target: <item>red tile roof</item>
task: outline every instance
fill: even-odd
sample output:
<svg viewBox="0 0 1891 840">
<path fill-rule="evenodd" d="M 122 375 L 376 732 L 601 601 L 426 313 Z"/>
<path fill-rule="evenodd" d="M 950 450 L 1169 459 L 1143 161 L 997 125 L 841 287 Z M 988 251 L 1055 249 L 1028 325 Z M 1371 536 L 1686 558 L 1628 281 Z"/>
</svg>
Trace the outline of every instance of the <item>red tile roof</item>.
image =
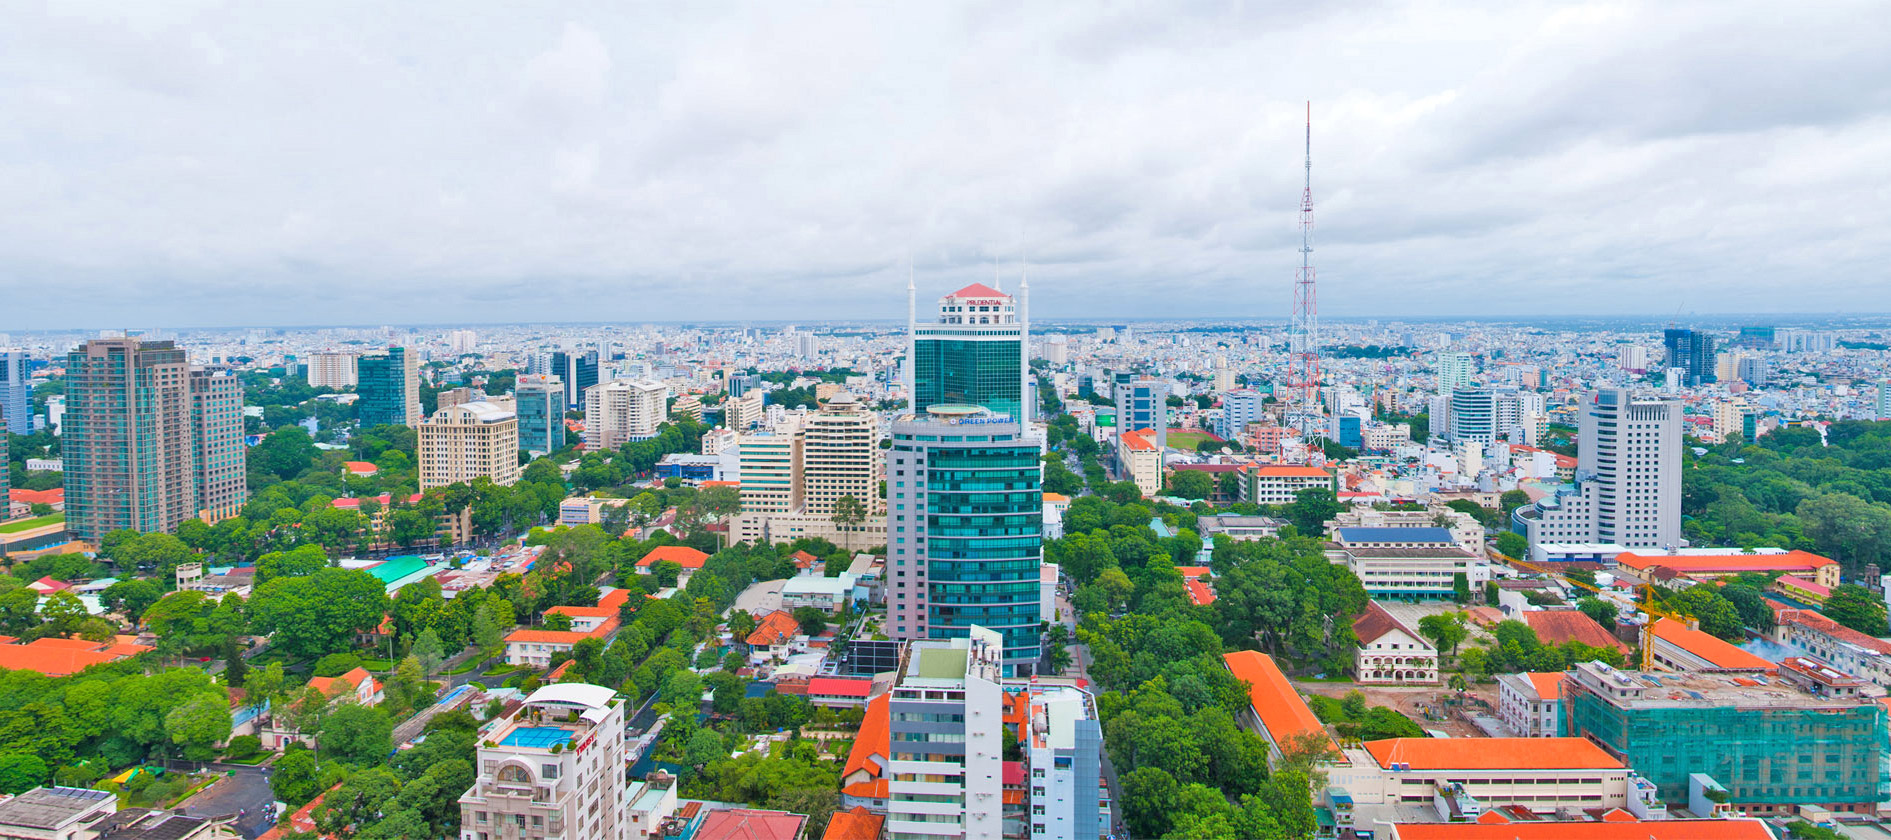
<svg viewBox="0 0 1891 840">
<path fill-rule="evenodd" d="M 344 693 L 352 693 L 358 689 L 364 679 L 372 683 L 372 676 L 365 668 L 359 666 L 337 677 L 313 677 L 308 682 L 308 686 L 317 690 L 324 696 L 332 698 Z"/>
<path fill-rule="evenodd" d="M 0 644 L 0 669 L 33 671 L 51 677 L 61 677 L 76 673 L 90 666 L 120 660 L 152 649 L 147 646 L 95 642 L 47 637 L 28 644 Z"/>
<path fill-rule="evenodd" d="M 1666 618 L 1659 618 L 1648 630 L 1656 637 L 1704 659 L 1717 668 L 1732 669 L 1753 669 L 1771 671 L 1775 669 L 1773 663 L 1705 632 L 1690 628 L 1680 622 Z"/>
<path fill-rule="evenodd" d="M 973 283 L 954 292 L 949 296 L 961 298 L 1011 298 L 1008 294 L 980 283 Z"/>
<path fill-rule="evenodd" d="M 868 702 L 863 718 L 852 744 L 842 775 L 843 782 L 859 773 L 864 773 L 873 778 L 879 778 L 885 767 L 884 758 L 890 754 L 890 694 L 881 694 Z"/>
<path fill-rule="evenodd" d="M 1177 566 L 1176 569 L 1185 579 L 1198 579 L 1212 574 L 1212 567 L 1204 566 Z"/>
<path fill-rule="evenodd" d="M 685 569 L 701 569 L 710 555 L 688 546 L 670 545 L 655 548 L 636 563 L 637 567 L 648 567 L 663 561 L 673 562 Z"/>
<path fill-rule="evenodd" d="M 1745 572 L 1806 570 L 1811 571 L 1836 563 L 1831 559 L 1801 550 L 1794 550 L 1783 554 L 1755 555 L 1737 553 L 1720 555 L 1683 555 L 1623 553 L 1616 558 L 1619 564 L 1637 570 L 1643 570 L 1653 566 L 1663 566 L 1684 574 L 1732 574 Z"/>
<path fill-rule="evenodd" d="M 1191 603 L 1197 606 L 1207 606 L 1213 604 L 1217 598 L 1216 594 L 1210 586 L 1202 581 L 1190 578 L 1184 580 L 1184 585 Z"/>
<path fill-rule="evenodd" d="M 1147 429 L 1129 432 L 1121 434 L 1121 442 L 1129 449 L 1141 451 L 1153 450 L 1157 447 L 1146 435 L 1154 433 Z"/>
<path fill-rule="evenodd" d="M 1326 730 L 1268 655 L 1255 651 L 1238 651 L 1224 654 L 1224 661 L 1237 678 L 1250 684 L 1250 702 L 1260 721 L 1277 745 L 1283 744 L 1295 736 L 1308 733 L 1326 736 Z"/>
<path fill-rule="evenodd" d="M 789 612 L 777 610 L 765 616 L 757 622 L 757 627 L 744 639 L 747 644 L 758 647 L 770 647 L 787 643 L 799 632 L 799 624 Z"/>
<path fill-rule="evenodd" d="M 1256 468 L 1256 474 L 1265 477 L 1320 477 L 1331 478 L 1333 474 L 1323 468 L 1317 467 L 1286 465 L 1261 465 Z"/>
<path fill-rule="evenodd" d="M 23 488 L 15 488 L 10 490 L 9 496 L 11 501 L 25 504 L 37 504 L 58 505 L 64 503 L 64 492 L 62 488 L 58 488 L 37 491 Z"/>
<path fill-rule="evenodd" d="M 1527 622 L 1542 643 L 1559 645 L 1569 641 L 1579 641 L 1592 647 L 1613 647 L 1626 653 L 1628 648 L 1588 615 L 1578 610 L 1542 610 L 1523 613 Z"/>
<path fill-rule="evenodd" d="M 1396 738 L 1366 742 L 1363 746 L 1382 768 L 1389 769 L 1394 764 L 1410 765 L 1412 770 L 1539 770 L 1562 769 L 1620 769 L 1623 764 L 1586 739 L 1575 737 L 1555 738 Z"/>
<path fill-rule="evenodd" d="M 1560 700 L 1562 692 L 1562 682 L 1565 674 L 1559 672 L 1528 672 L 1523 674 L 1533 686 L 1540 700 L 1548 701 L 1553 700 Z"/>
<path fill-rule="evenodd" d="M 346 461 L 343 466 L 346 471 L 352 474 L 366 476 L 371 476 L 377 474 L 379 470 L 378 466 L 370 462 L 358 461 Z"/>
<path fill-rule="evenodd" d="M 1891 655 L 1891 643 L 1838 624 L 1822 614 L 1811 610 L 1785 609 L 1776 611 L 1776 621 L 1782 624 L 1795 624 L 1814 630 L 1841 641 L 1883 654 Z"/>
<path fill-rule="evenodd" d="M 796 840 L 808 817 L 783 811 L 738 808 L 712 812 L 704 819 L 694 836 L 695 840 Z"/>
<path fill-rule="evenodd" d="M 864 806 L 855 806 L 853 809 L 835 812 L 828 823 L 822 840 L 878 840 L 881 833 L 885 817 L 869 812 Z"/>
<path fill-rule="evenodd" d="M 1356 636 L 1361 644 L 1368 644 L 1393 631 L 1399 631 L 1422 643 L 1430 643 L 1389 613 L 1377 601 L 1369 601 L 1365 612 L 1353 621 L 1353 626 Z"/>
</svg>

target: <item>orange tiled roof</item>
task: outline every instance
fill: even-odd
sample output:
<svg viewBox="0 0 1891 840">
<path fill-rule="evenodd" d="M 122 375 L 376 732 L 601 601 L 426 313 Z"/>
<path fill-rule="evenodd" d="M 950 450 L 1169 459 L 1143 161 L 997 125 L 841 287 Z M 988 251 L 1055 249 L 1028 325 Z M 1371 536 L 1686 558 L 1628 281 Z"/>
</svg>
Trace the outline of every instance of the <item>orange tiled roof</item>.
<svg viewBox="0 0 1891 840">
<path fill-rule="evenodd" d="M 372 680 L 370 673 L 363 667 L 359 666 L 337 677 L 313 677 L 308 682 L 308 686 L 316 689 L 327 697 L 333 697 L 340 694 L 357 690 L 363 680 Z"/>
<path fill-rule="evenodd" d="M 889 796 L 890 780 L 883 777 L 842 786 L 842 794 L 852 797 L 866 799 L 877 799 L 884 800 Z"/>
<path fill-rule="evenodd" d="M 1363 745 L 1381 767 L 1389 769 L 1393 763 L 1410 765 L 1413 770 L 1516 770 L 1581 769 L 1616 769 L 1625 766 L 1589 740 L 1577 737 L 1554 738 L 1469 738 L 1465 739 L 1399 738 L 1370 741 Z"/>
<path fill-rule="evenodd" d="M 1256 651 L 1237 651 L 1224 654 L 1224 661 L 1236 677 L 1250 684 L 1250 701 L 1262 724 L 1277 745 L 1303 733 L 1327 736 L 1325 728 L 1288 682 L 1271 657 Z"/>
<path fill-rule="evenodd" d="M 1772 836 L 1761 821 L 1754 819 L 1715 819 L 1711 820 L 1667 820 L 1644 822 L 1515 822 L 1504 824 L 1453 823 L 1397 824 L 1395 830 L 1400 840 L 1771 840 Z"/>
<path fill-rule="evenodd" d="M 1655 636 L 1706 660 L 1717 668 L 1734 669 L 1754 669 L 1771 671 L 1776 668 L 1771 662 L 1700 630 L 1693 629 L 1680 622 L 1661 617 L 1649 629 Z"/>
<path fill-rule="evenodd" d="M 1560 700 L 1562 692 L 1562 683 L 1564 674 L 1560 672 L 1528 672 L 1523 674 L 1533 686 L 1540 699 L 1545 701 Z"/>
<path fill-rule="evenodd" d="M 1527 622 L 1542 643 L 1559 645 L 1569 641 L 1578 641 L 1597 648 L 1613 647 L 1626 653 L 1628 648 L 1588 615 L 1578 610 L 1542 610 L 1523 613 Z"/>
<path fill-rule="evenodd" d="M 877 779 L 883 771 L 885 766 L 873 756 L 886 756 L 890 754 L 890 695 L 884 693 L 868 701 L 862 721 L 854 739 L 842 775 L 843 780 L 863 772 Z"/>
<path fill-rule="evenodd" d="M 1663 566 L 1685 574 L 1707 574 L 1799 569 L 1813 570 L 1836 563 L 1830 559 L 1804 550 L 1794 550 L 1783 554 L 1755 555 L 1736 553 L 1713 555 L 1682 555 L 1622 553 L 1616 560 L 1621 565 L 1640 570 L 1655 566 Z"/>
<path fill-rule="evenodd" d="M 1179 566 L 1175 569 L 1186 579 L 1194 579 L 1206 576 L 1210 576 L 1212 572 L 1211 568 L 1207 566 Z"/>
<path fill-rule="evenodd" d="M 1157 447 L 1146 435 L 1154 432 L 1146 429 L 1122 433 L 1121 438 L 1122 442 L 1128 449 L 1143 451 L 1153 450 Z"/>
<path fill-rule="evenodd" d="M 1376 601 L 1369 601 L 1365 612 L 1353 622 L 1354 633 L 1361 644 L 1368 644 L 1395 630 L 1402 632 L 1426 645 L 1430 643 L 1394 617 Z"/>
<path fill-rule="evenodd" d="M 13 488 L 9 493 L 11 501 L 26 504 L 37 504 L 58 505 L 64 503 L 64 490 L 59 488 L 38 491 L 22 488 Z"/>
<path fill-rule="evenodd" d="M 703 552 L 687 546 L 669 545 L 654 549 L 637 562 L 637 567 L 648 567 L 663 561 L 673 562 L 685 569 L 701 569 L 709 556 Z"/>
<path fill-rule="evenodd" d="M 590 634 L 573 631 L 562 631 L 520 628 L 505 636 L 505 642 L 545 643 L 560 644 L 573 644 L 585 638 L 591 638 Z"/>
<path fill-rule="evenodd" d="M 1217 597 L 1215 592 L 1204 582 L 1194 579 L 1185 579 L 1184 584 L 1191 603 L 1198 606 L 1205 606 L 1213 604 Z"/>
<path fill-rule="evenodd" d="M 0 644 L 0 669 L 33 671 L 51 677 L 69 676 L 91 666 L 120 660 L 151 649 L 147 646 L 92 642 L 81 640 L 42 638 L 28 644 Z M 81 642 L 77 646 L 70 642 Z"/>
<path fill-rule="evenodd" d="M 884 821 L 884 817 L 870 812 L 864 806 L 857 806 L 850 810 L 834 812 L 823 835 L 823 840 L 878 840 Z"/>
<path fill-rule="evenodd" d="M 799 631 L 799 624 L 789 612 L 777 610 L 763 617 L 757 624 L 757 628 L 746 637 L 745 642 L 751 646 L 770 647 L 790 641 Z"/>
<path fill-rule="evenodd" d="M 1256 468 L 1256 474 L 1265 477 L 1332 477 L 1332 473 L 1323 468 L 1317 467 L 1286 465 L 1261 465 Z"/>
</svg>

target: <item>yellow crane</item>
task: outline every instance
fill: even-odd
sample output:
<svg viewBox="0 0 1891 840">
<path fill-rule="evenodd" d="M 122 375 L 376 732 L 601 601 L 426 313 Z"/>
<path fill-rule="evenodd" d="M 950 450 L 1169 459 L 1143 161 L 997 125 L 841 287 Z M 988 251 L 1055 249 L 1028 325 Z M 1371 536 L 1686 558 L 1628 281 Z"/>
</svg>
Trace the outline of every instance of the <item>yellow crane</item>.
<svg viewBox="0 0 1891 840">
<path fill-rule="evenodd" d="M 1645 668 L 1652 658 L 1652 625 L 1656 619 L 1665 618 L 1679 622 L 1691 629 L 1698 629 L 1698 620 L 1692 616 L 1674 612 L 1658 606 L 1655 600 L 1653 584 L 1644 583 L 1637 588 L 1640 599 L 1635 605 L 1637 609 L 1650 616 L 1649 622 L 1642 627 L 1640 647 L 1641 662 Z M 1510 557 L 1491 549 L 1492 555 L 1515 567 L 1529 570 L 1599 595 L 1605 594 L 1602 590 L 1591 584 L 1565 576 L 1552 569 L 1530 562 Z"/>
</svg>

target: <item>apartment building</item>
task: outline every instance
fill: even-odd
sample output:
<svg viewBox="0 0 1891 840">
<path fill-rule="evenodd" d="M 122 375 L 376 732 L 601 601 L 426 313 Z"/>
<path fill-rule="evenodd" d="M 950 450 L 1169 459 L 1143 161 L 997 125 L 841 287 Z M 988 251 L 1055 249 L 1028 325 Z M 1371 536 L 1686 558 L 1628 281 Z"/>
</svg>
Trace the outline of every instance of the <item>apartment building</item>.
<svg viewBox="0 0 1891 840">
<path fill-rule="evenodd" d="M 1002 836 L 1003 721 L 1000 711 L 1004 703 L 1001 681 L 1006 647 L 1000 633 L 974 626 L 962 638 L 913 642 L 889 702 L 890 755 L 886 831 L 890 837 L 906 840 L 999 840 Z"/>
<path fill-rule="evenodd" d="M 243 418 L 244 394 L 241 380 L 228 368 L 200 368 L 191 369 L 192 424 L 195 443 L 195 483 L 198 495 L 197 504 L 202 518 L 214 522 L 235 516 L 248 497 L 246 466 L 245 424 Z"/>
<path fill-rule="evenodd" d="M 358 383 L 358 355 L 354 353 L 336 352 L 323 352 L 310 355 L 307 361 L 307 379 L 311 387 L 325 387 L 335 389 L 355 388 Z"/>
<path fill-rule="evenodd" d="M 1295 494 L 1305 489 L 1320 488 L 1337 492 L 1337 477 L 1333 471 L 1320 467 L 1288 465 L 1258 465 L 1248 469 L 1241 484 L 1241 500 L 1263 505 L 1280 505 L 1295 502 Z"/>
<path fill-rule="evenodd" d="M 583 435 L 585 450 L 591 452 L 614 450 L 626 443 L 654 438 L 666 417 L 667 386 L 655 381 L 620 379 L 591 387 L 584 392 L 584 409 L 585 429 Z"/>
<path fill-rule="evenodd" d="M 1102 775 L 1102 731 L 1093 696 L 1076 686 L 1046 685 L 1028 689 L 1020 694 L 1027 715 L 1023 734 L 1027 773 L 1029 838 L 1048 840 L 1095 840 L 1108 835 L 1111 824 L 1109 793 Z"/>
<path fill-rule="evenodd" d="M 1630 548 L 1673 548 L 1681 545 L 1680 516 L 1682 422 L 1683 408 L 1681 402 L 1639 399 L 1623 389 L 1605 388 L 1588 395 L 1579 416 L 1577 485 L 1520 508 L 1513 515 L 1513 525 L 1535 545 L 1545 543 L 1608 543 Z"/>
<path fill-rule="evenodd" d="M 485 477 L 500 485 L 511 485 L 519 480 L 522 471 L 518 461 L 519 439 L 518 419 L 515 413 L 487 401 L 473 401 L 440 409 L 418 428 L 419 481 L 422 490 Z"/>
<path fill-rule="evenodd" d="M 219 518 L 229 515 L 247 498 L 245 450 L 242 444 L 241 385 L 228 371 L 191 368 L 185 351 L 170 342 L 122 338 L 90 341 L 67 356 L 67 401 L 62 448 L 68 530 L 93 543 L 110 531 L 125 528 L 146 532 L 170 531 L 190 517 Z"/>
<path fill-rule="evenodd" d="M 836 500 L 849 495 L 862 504 L 870 514 L 882 511 L 885 505 L 878 492 L 879 424 L 876 416 L 852 394 L 842 393 L 833 397 L 818 411 L 807 415 L 802 426 L 801 459 L 801 503 L 805 514 L 831 517 Z"/>
<path fill-rule="evenodd" d="M 1163 477 L 1163 451 L 1153 438 L 1155 431 L 1146 428 L 1132 431 L 1123 431 L 1118 435 L 1117 459 L 1121 477 L 1134 483 L 1145 498 L 1160 493 Z"/>
<path fill-rule="evenodd" d="M 499 840 L 503 838 L 542 838 L 546 840 L 629 840 L 625 806 L 626 732 L 625 705 L 612 689 L 580 683 L 562 683 L 545 686 L 532 693 L 514 713 L 488 724 L 481 734 L 476 781 L 461 797 L 460 840 Z"/>
<path fill-rule="evenodd" d="M 799 510 L 803 503 L 804 438 L 799 424 L 788 423 L 771 430 L 740 435 L 738 442 L 741 504 L 744 515 L 788 514 Z"/>
</svg>

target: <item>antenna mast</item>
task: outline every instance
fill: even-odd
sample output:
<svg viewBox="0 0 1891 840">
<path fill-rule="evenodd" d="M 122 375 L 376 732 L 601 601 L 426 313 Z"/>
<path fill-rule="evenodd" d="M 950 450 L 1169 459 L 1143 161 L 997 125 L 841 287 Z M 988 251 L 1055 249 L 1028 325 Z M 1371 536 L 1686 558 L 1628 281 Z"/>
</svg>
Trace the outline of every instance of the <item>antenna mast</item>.
<svg viewBox="0 0 1891 840">
<path fill-rule="evenodd" d="M 1309 462 L 1318 460 L 1311 445 L 1313 437 L 1322 431 L 1322 408 L 1319 397 L 1320 373 L 1319 369 L 1317 304 L 1315 270 L 1311 263 L 1313 222 L 1313 202 L 1311 192 L 1311 126 L 1309 101 L 1306 132 L 1305 182 L 1300 212 L 1302 262 L 1295 281 L 1292 319 L 1289 329 L 1289 363 L 1286 404 L 1289 425 L 1299 430 L 1306 447 L 1306 457 Z"/>
</svg>

